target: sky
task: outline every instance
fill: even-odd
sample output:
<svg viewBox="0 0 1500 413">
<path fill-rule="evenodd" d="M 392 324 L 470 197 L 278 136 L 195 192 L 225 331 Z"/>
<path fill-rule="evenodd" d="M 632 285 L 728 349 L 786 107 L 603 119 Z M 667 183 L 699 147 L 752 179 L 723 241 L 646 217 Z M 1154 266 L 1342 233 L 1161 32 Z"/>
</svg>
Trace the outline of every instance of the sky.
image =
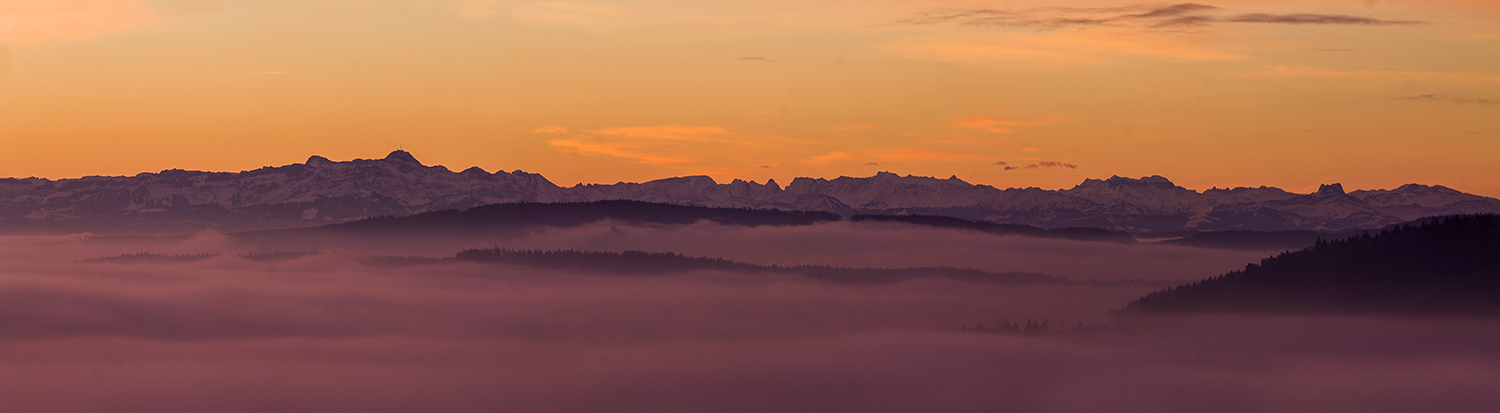
<svg viewBox="0 0 1500 413">
<path fill-rule="evenodd" d="M 1189 189 L 1270 185 L 1301 193 L 1338 181 L 1351 191 L 1422 182 L 1500 198 L 1500 2 L 1481 0 L 1205 1 L 1201 3 L 873 0 L 575 0 L 0 0 L 0 176 L 62 178 L 180 169 L 234 171 L 300 162 L 315 154 L 338 160 L 382 157 L 393 149 L 406 149 L 427 164 L 540 173 L 559 185 L 640 181 L 688 175 L 787 183 L 794 177 L 870 176 L 878 171 L 962 179 L 998 187 L 1068 188 L 1087 178 L 1162 175 Z"/>
</svg>

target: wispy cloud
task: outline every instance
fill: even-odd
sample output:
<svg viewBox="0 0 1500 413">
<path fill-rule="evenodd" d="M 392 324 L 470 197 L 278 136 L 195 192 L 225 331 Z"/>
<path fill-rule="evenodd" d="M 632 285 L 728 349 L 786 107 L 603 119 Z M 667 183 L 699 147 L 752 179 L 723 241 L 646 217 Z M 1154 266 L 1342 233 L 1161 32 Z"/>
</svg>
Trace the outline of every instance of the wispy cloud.
<svg viewBox="0 0 1500 413">
<path fill-rule="evenodd" d="M 836 124 L 831 124 L 827 125 L 827 129 L 839 132 L 849 132 L 869 130 L 880 129 L 884 127 L 882 125 L 870 123 L 838 123 Z"/>
<path fill-rule="evenodd" d="M 1008 171 L 1020 169 L 1051 169 L 1056 168 L 1077 169 L 1078 165 L 1074 164 L 1054 161 L 1040 161 L 1020 167 L 1012 166 L 1007 163 L 1008 162 L 997 162 L 993 165 L 999 166 L 1003 166 L 1005 171 Z"/>
<path fill-rule="evenodd" d="M 1392 99 L 1401 100 L 1427 102 L 1448 102 L 1458 104 L 1468 104 L 1491 105 L 1500 104 L 1500 99 L 1470 98 L 1463 98 L 1447 96 L 1443 93 L 1428 94 L 1412 96 L 1398 97 Z"/>
<path fill-rule="evenodd" d="M 905 147 L 897 148 L 875 148 L 867 151 L 871 157 L 885 161 L 916 161 L 939 162 L 969 162 L 983 160 L 986 156 L 972 153 L 925 148 Z"/>
<path fill-rule="evenodd" d="M 1353 15 L 1299 13 L 1289 14 L 1253 13 L 1230 14 L 1224 9 L 1215 6 L 1192 3 L 1181 3 L 1166 5 L 1135 5 L 1120 7 L 1079 8 L 1075 7 L 1047 7 L 1016 10 L 939 8 L 920 11 L 891 24 L 921 26 L 944 25 L 963 27 L 992 27 L 1034 29 L 1039 30 L 1103 28 L 1125 28 L 1150 30 L 1210 26 L 1223 23 L 1315 25 L 1411 25 L 1425 22 L 1410 20 L 1385 20 Z"/>
<path fill-rule="evenodd" d="M 482 19 L 492 17 L 509 5 L 519 3 L 515 0 L 445 0 L 445 4 L 450 8 L 452 12 L 461 17 L 473 19 Z"/>
<path fill-rule="evenodd" d="M 569 153 L 588 155 L 599 155 L 627 159 L 639 163 L 663 166 L 678 166 L 698 162 L 700 158 L 689 154 L 711 153 L 700 146 L 707 144 L 721 145 L 732 142 L 720 136 L 731 133 L 725 128 L 718 126 L 664 125 L 650 126 L 605 128 L 584 133 L 568 139 L 557 139 L 547 142 L 553 147 Z M 567 129 L 560 126 L 546 126 L 533 131 L 537 133 L 554 134 L 568 133 Z"/>
<path fill-rule="evenodd" d="M 611 25 L 627 15 L 619 9 L 611 6 L 594 3 L 559 1 L 484 0 L 443 0 L 451 12 L 458 17 L 472 19 L 506 18 L 517 21 L 554 26 L 594 29 L 604 28 Z"/>
<path fill-rule="evenodd" d="M 835 152 L 829 154 L 802 159 L 801 162 L 813 165 L 824 165 L 835 162 L 846 161 L 857 159 L 854 155 L 846 152 Z"/>
<path fill-rule="evenodd" d="M 1488 73 L 1456 73 L 1421 71 L 1381 70 L 1335 70 L 1301 66 L 1275 66 L 1256 71 L 1241 73 L 1236 76 L 1251 78 L 1349 78 L 1379 80 L 1438 79 L 1450 81 L 1500 83 L 1500 75 Z"/>
<path fill-rule="evenodd" d="M 989 133 L 998 134 L 1005 134 L 1014 133 L 1014 127 L 1049 125 L 1070 119 L 1066 117 L 1053 117 L 1032 119 L 1016 118 L 1003 118 L 995 117 L 977 116 L 973 117 L 960 119 L 954 122 L 959 126 L 965 128 L 982 130 Z"/>
<path fill-rule="evenodd" d="M 1376 26 L 1393 25 L 1410 25 L 1426 23 L 1421 21 L 1405 20 L 1383 20 L 1358 16 L 1344 15 L 1310 14 L 1303 13 L 1291 14 L 1274 14 L 1253 13 L 1237 15 L 1223 19 L 1221 21 L 1239 23 L 1266 23 L 1303 25 L 1307 24 L 1316 25 L 1372 25 Z"/>
<path fill-rule="evenodd" d="M 905 58 L 934 61 L 986 65 L 1007 65 L 1016 62 L 1033 62 L 1048 65 L 1095 65 L 1119 63 L 1136 56 L 1177 60 L 1206 61 L 1243 60 L 1249 57 L 1240 54 L 1218 50 L 1191 37 L 1148 33 L 1134 36 L 1124 36 L 1102 31 L 1077 31 L 1024 33 L 964 31 L 932 36 L 917 36 L 895 39 L 876 46 L 880 50 Z"/>
<path fill-rule="evenodd" d="M 641 127 L 625 127 L 602 129 L 591 133 L 595 135 L 634 138 L 639 138 L 673 140 L 697 142 L 723 142 L 718 136 L 727 134 L 728 130 L 722 127 L 714 126 L 665 125 L 661 126 Z"/>
<path fill-rule="evenodd" d="M 637 145 L 629 142 L 611 142 L 589 141 L 581 139 L 561 139 L 547 142 L 552 146 L 566 152 L 585 155 L 602 155 L 633 160 L 639 163 L 663 166 L 681 164 L 693 162 L 694 158 L 663 156 L 653 152 L 644 150 Z"/>
<path fill-rule="evenodd" d="M 115 32 L 132 29 L 160 20 L 160 13 L 146 0 L 0 0 L 0 43 L 28 43 L 61 40 L 83 40 Z"/>
</svg>

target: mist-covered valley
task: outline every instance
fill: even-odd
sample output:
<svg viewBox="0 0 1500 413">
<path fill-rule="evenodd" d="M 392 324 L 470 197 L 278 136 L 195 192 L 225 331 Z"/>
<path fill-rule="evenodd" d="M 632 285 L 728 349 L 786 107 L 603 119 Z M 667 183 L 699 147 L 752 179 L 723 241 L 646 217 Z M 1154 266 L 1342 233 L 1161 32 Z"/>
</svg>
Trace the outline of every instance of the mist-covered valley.
<svg viewBox="0 0 1500 413">
<path fill-rule="evenodd" d="M 10 411 L 1090 411 L 1312 410 L 1337 411 L 1481 410 L 1500 404 L 1499 321 L 1487 318 L 1417 318 L 1308 315 L 1167 315 L 1122 321 L 1110 312 L 1166 286 L 1217 276 L 1278 252 L 1027 237 L 896 223 L 825 222 L 808 225 L 647 224 L 605 220 L 568 227 L 534 227 L 470 237 L 432 235 L 308 237 L 293 245 L 272 237 L 207 232 L 175 237 L 38 236 L 0 237 L 0 407 Z M 472 250 L 672 253 L 742 263 L 753 270 L 686 269 L 655 273 L 456 260 L 456 253 Z M 842 282 L 769 269 L 797 266 L 878 269 L 945 267 L 978 270 L 988 274 L 1044 274 L 1066 283 L 1004 284 L 940 277 L 920 277 L 880 283 Z"/>
</svg>

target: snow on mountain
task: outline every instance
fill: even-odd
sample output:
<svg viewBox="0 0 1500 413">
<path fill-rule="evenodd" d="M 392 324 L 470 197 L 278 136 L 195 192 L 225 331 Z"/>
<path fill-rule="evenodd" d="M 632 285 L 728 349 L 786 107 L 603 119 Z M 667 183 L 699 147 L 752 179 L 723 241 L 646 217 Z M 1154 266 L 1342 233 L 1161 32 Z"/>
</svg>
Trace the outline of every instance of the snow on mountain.
<svg viewBox="0 0 1500 413">
<path fill-rule="evenodd" d="M 617 199 L 717 207 L 739 207 L 829 211 L 841 214 L 931 214 L 1002 223 L 1017 223 L 1049 227 L 1098 227 L 1142 233 L 1193 230 L 1343 230 L 1379 227 L 1428 216 L 1464 213 L 1500 212 L 1500 200 L 1468 194 L 1443 187 L 1411 184 L 1392 190 L 1346 192 L 1337 184 L 1326 185 L 1313 194 L 1297 194 L 1271 187 L 1195 190 L 1180 187 L 1163 177 L 1088 179 L 1073 188 L 1054 191 L 1031 188 L 1000 189 L 966 182 L 956 177 L 941 179 L 881 172 L 871 177 L 798 178 L 785 188 L 770 180 L 763 184 L 738 180 L 723 185 L 706 176 L 676 177 L 640 183 L 592 184 L 562 188 L 539 175 L 519 171 L 490 173 L 476 167 L 454 172 L 442 166 L 425 166 L 406 151 L 396 151 L 384 158 L 338 162 L 314 155 L 304 163 L 233 173 L 170 170 L 127 177 L 88 177 L 76 179 L 0 179 L 0 232 L 178 233 L 210 228 L 228 231 L 315 225 L 379 215 L 402 215 L 504 202 L 573 202 Z"/>
<path fill-rule="evenodd" d="M 1369 205 L 1381 208 L 1385 212 L 1405 219 L 1412 220 L 1428 216 L 1494 212 L 1500 203 L 1497 199 L 1468 194 L 1441 186 L 1431 186 L 1415 184 L 1407 184 L 1392 190 L 1368 190 L 1354 191 L 1349 195 Z"/>
<path fill-rule="evenodd" d="M 114 228 L 120 230 L 171 233 L 199 229 L 242 230 L 312 225 L 380 215 L 403 215 L 434 210 L 465 208 L 492 203 L 526 201 L 553 202 L 571 200 L 566 192 L 539 175 L 518 171 L 489 173 L 477 168 L 455 173 L 442 166 L 424 166 L 406 151 L 395 151 L 384 159 L 335 162 L 314 155 L 305 163 L 233 173 L 169 170 L 126 177 L 89 177 L 51 181 L 37 178 L 0 180 L 0 232 L 47 232 Z"/>
</svg>

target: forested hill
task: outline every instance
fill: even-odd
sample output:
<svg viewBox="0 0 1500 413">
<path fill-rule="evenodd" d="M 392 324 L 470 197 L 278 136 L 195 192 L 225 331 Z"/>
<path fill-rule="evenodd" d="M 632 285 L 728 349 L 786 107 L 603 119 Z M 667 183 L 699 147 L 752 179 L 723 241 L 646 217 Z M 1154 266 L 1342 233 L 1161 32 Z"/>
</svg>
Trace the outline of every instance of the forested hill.
<svg viewBox="0 0 1500 413">
<path fill-rule="evenodd" d="M 1221 276 L 1153 293 L 1127 305 L 1121 314 L 1212 312 L 1403 315 L 1500 315 L 1500 214 L 1444 217 L 1335 241 L 1318 241 L 1315 246 L 1300 251 L 1284 253 Z"/>
<path fill-rule="evenodd" d="M 755 273 L 759 272 L 793 274 L 830 282 L 850 284 L 891 284 L 920 278 L 941 277 L 964 282 L 1009 285 L 1031 285 L 1068 284 L 1068 279 L 1038 273 L 1016 272 L 993 272 L 975 269 L 943 267 L 887 268 L 854 268 L 804 265 L 792 266 L 760 265 L 707 257 L 693 257 L 672 253 L 653 253 L 637 251 L 612 252 L 558 251 L 523 251 L 499 249 L 476 249 L 459 252 L 453 259 L 460 261 L 501 264 L 623 275 L 663 275 L 687 271 L 710 270 Z"/>
<path fill-rule="evenodd" d="M 1015 235 L 1032 237 L 1069 239 L 1087 241 L 1103 241 L 1130 244 L 1134 244 L 1138 241 L 1127 232 L 1096 228 L 1062 228 L 1046 229 L 1030 225 L 1012 224 L 1000 224 L 941 216 L 907 214 L 909 215 L 855 215 L 850 218 L 851 222 L 894 222 L 942 228 L 968 229 L 998 235 Z"/>
<path fill-rule="evenodd" d="M 577 203 L 511 203 L 484 205 L 464 210 L 435 211 L 400 217 L 387 216 L 316 227 L 243 232 L 234 234 L 237 239 L 276 246 L 270 250 L 294 251 L 323 249 L 336 246 L 351 239 L 371 240 L 421 236 L 462 239 L 540 227 L 567 228 L 607 220 L 629 225 L 682 225 L 705 221 L 724 225 L 755 226 L 801 226 L 843 221 L 842 217 L 832 212 L 742 208 L 719 208 L 633 201 L 612 200 Z M 906 216 L 856 216 L 852 222 L 881 222 L 890 221 L 943 228 L 971 229 L 993 234 L 1131 243 L 1136 242 L 1128 233 L 1094 228 L 1045 229 L 1027 225 L 995 224 L 944 217 L 910 215 Z"/>
<path fill-rule="evenodd" d="M 704 220 L 727 225 L 760 226 L 793 226 L 842 221 L 842 216 L 828 212 L 738 208 L 715 208 L 617 200 L 580 203 L 511 203 L 484 205 L 461 211 L 455 210 L 436 211 L 401 217 L 377 217 L 347 223 L 287 230 L 261 231 L 265 233 L 351 233 L 370 234 L 487 232 L 532 227 L 571 227 L 609 219 L 632 224 L 690 224 Z"/>
</svg>

